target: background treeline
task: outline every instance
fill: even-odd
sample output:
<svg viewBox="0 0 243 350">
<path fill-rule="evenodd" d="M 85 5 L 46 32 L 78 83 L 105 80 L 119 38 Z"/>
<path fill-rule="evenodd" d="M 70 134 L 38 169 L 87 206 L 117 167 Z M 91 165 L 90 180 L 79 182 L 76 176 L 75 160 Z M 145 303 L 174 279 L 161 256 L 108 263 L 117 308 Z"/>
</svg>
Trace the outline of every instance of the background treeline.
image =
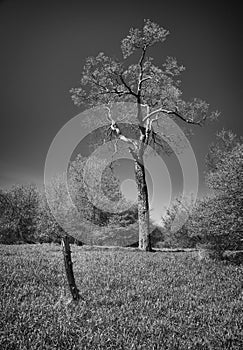
<svg viewBox="0 0 243 350">
<path fill-rule="evenodd" d="M 81 220 L 93 224 L 98 228 L 107 227 L 111 229 L 115 227 L 126 227 L 134 224 L 134 230 L 137 222 L 137 209 L 136 205 L 129 205 L 128 209 L 118 214 L 104 210 L 94 205 L 94 201 L 89 198 L 86 191 L 83 176 L 83 170 L 86 159 L 78 155 L 76 159 L 70 164 L 68 174 L 68 193 L 67 193 L 65 180 L 62 174 L 57 175 L 46 188 L 46 191 L 38 188 L 36 185 L 15 185 L 7 190 L 0 190 L 0 243 L 6 244 L 27 243 L 49 243 L 53 242 L 60 243 L 61 237 L 64 233 L 60 223 L 63 219 L 71 225 L 74 218 L 78 211 Z M 126 200 L 122 196 L 117 178 L 114 176 L 111 168 L 107 167 L 102 176 L 102 190 L 105 196 L 109 198 L 111 205 L 114 203 L 114 208 L 118 199 Z M 81 244 L 81 241 L 73 239 L 76 243 Z M 94 189 L 94 193 L 99 195 L 99 191 Z M 95 171 L 99 171 L 99 167 L 94 167 Z M 73 200 L 70 204 L 69 194 Z M 80 229 L 74 226 L 73 231 Z M 60 221 L 55 219 L 60 216 Z M 49 205 L 51 203 L 52 211 Z M 75 211 L 73 204 L 75 204 Z"/>
<path fill-rule="evenodd" d="M 206 159 L 207 171 L 205 175 L 205 180 L 209 190 L 209 194 L 203 198 L 197 200 L 195 205 L 191 205 L 193 199 L 189 199 L 185 202 L 178 198 L 171 205 L 162 221 L 164 227 L 159 227 L 151 223 L 151 237 L 153 246 L 163 248 L 192 248 L 202 246 L 212 250 L 215 254 L 222 255 L 225 250 L 243 250 L 242 213 L 242 207 L 243 151 L 242 140 L 231 132 L 224 130 L 217 134 L 215 143 L 210 146 Z M 41 243 L 60 242 L 60 237 L 64 232 L 53 216 L 48 204 L 45 192 L 39 189 L 34 185 L 16 185 L 7 190 L 0 190 L 0 243 L 6 244 L 27 243 Z M 104 210 L 94 205 L 95 201 L 88 197 L 83 176 L 83 170 L 86 159 L 79 155 L 70 163 L 68 175 L 69 193 L 82 219 L 95 225 L 98 231 L 103 229 L 104 236 L 95 242 L 104 243 L 109 235 L 109 243 L 118 244 L 112 233 L 122 228 L 137 235 L 137 205 L 130 205 L 129 209 L 120 213 L 116 213 Z M 72 226 L 73 215 L 73 207 L 66 195 L 64 178 L 60 173 L 48 187 L 48 200 L 55 209 L 55 216 L 60 212 Z M 119 181 L 115 176 L 111 168 L 106 167 L 102 177 L 102 191 L 116 207 L 117 200 L 126 202 L 121 193 Z M 173 229 L 173 220 L 178 213 L 182 216 L 186 214 L 189 218 L 184 225 L 178 230 Z M 92 168 L 94 173 L 99 171 L 101 165 L 98 160 L 93 160 L 96 164 Z M 78 244 L 82 244 L 82 239 L 72 239 Z M 99 195 L 99 191 L 94 189 L 93 193 Z M 90 237 L 89 244 L 93 242 Z M 78 226 L 74 229 L 79 230 Z"/>
</svg>

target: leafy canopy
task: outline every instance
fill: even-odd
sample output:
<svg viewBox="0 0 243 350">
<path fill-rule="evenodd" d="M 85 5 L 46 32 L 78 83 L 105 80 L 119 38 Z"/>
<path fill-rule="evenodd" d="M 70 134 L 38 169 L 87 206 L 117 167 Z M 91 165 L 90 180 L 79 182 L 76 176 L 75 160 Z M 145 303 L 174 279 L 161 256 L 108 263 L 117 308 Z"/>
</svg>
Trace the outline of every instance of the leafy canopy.
<svg viewBox="0 0 243 350">
<path fill-rule="evenodd" d="M 114 102 L 134 102 L 140 105 L 147 105 L 149 112 L 162 107 L 166 113 L 173 113 L 182 119 L 187 122 L 200 122 L 206 119 L 208 113 L 209 105 L 200 99 L 196 98 L 191 101 L 187 102 L 182 99 L 182 93 L 180 89 L 180 81 L 179 77 L 185 68 L 177 63 L 177 60 L 173 57 L 168 57 L 161 67 L 157 67 L 153 62 L 153 58 L 147 55 L 151 46 L 155 44 L 164 42 L 169 33 L 166 29 L 146 19 L 142 29 L 135 28 L 131 28 L 128 34 L 121 42 L 121 48 L 123 60 L 119 61 L 118 59 L 110 57 L 101 52 L 95 57 L 88 57 L 83 68 L 79 87 L 71 89 L 72 98 L 75 105 L 86 105 L 91 107 L 104 104 L 110 104 Z M 140 54 L 136 63 L 130 64 L 130 56 L 134 55 L 136 52 Z M 218 116 L 218 112 L 214 112 L 209 115 L 213 118 Z"/>
</svg>

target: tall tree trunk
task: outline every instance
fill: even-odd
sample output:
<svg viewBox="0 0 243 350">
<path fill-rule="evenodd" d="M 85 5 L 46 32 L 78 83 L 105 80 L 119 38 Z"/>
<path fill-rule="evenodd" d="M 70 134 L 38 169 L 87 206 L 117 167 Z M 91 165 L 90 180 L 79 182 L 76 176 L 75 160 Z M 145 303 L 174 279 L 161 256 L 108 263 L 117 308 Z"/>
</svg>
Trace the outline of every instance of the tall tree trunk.
<svg viewBox="0 0 243 350">
<path fill-rule="evenodd" d="M 146 251 L 152 251 L 151 242 L 149 228 L 149 205 L 148 192 L 146 180 L 145 175 L 145 169 L 142 157 L 140 160 L 135 160 L 135 175 L 138 193 L 138 212 L 139 234 L 139 249 Z"/>
<path fill-rule="evenodd" d="M 78 301 L 80 298 L 80 296 L 78 288 L 77 288 L 74 276 L 72 259 L 71 256 L 71 251 L 70 247 L 69 238 L 66 234 L 62 239 L 62 246 L 64 258 L 65 270 L 69 286 L 73 301 Z"/>
</svg>

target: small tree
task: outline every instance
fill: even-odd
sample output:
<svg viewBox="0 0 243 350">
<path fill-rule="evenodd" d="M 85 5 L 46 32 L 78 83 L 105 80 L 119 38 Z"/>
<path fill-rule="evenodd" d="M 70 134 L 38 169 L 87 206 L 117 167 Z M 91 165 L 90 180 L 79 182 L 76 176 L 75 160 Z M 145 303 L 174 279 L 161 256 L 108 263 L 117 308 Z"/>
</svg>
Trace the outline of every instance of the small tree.
<svg viewBox="0 0 243 350">
<path fill-rule="evenodd" d="M 212 174 L 218 170 L 218 168 L 223 161 L 224 157 L 228 155 L 232 150 L 234 147 L 241 144 L 243 139 L 242 137 L 239 137 L 231 131 L 223 129 L 217 133 L 215 141 L 209 146 L 209 150 L 206 156 L 206 162 L 207 172 L 208 174 Z"/>
<path fill-rule="evenodd" d="M 99 226 L 109 225 L 111 217 L 116 215 L 112 213 L 104 213 L 100 208 L 96 208 L 90 201 L 84 190 L 84 185 L 83 172 L 86 159 L 79 155 L 69 164 L 68 179 L 68 192 L 67 190 L 65 178 L 64 174 L 60 174 L 53 178 L 50 184 L 46 184 L 46 192 L 43 194 L 39 209 L 39 226 L 38 224 L 39 239 L 44 240 L 57 241 L 61 241 L 64 259 L 66 275 L 72 297 L 74 301 L 78 301 L 80 297 L 79 291 L 76 284 L 73 269 L 70 244 L 74 237 L 80 240 L 84 239 L 84 233 L 77 225 L 78 221 L 76 215 L 78 215 L 78 219 L 88 221 Z M 106 195 L 115 200 L 121 198 L 119 183 L 110 169 L 106 169 L 103 184 L 103 189 Z M 94 160 L 98 167 L 94 170 L 99 172 L 99 162 Z M 126 218 L 126 212 L 120 216 L 120 221 L 125 216 Z M 89 242 L 92 241 L 92 237 L 85 237 Z M 72 233 L 72 237 L 68 234 Z M 107 230 L 106 235 L 109 233 Z M 126 219 L 129 221 L 129 217 Z M 94 234 L 92 231 L 90 234 Z"/>
<path fill-rule="evenodd" d="M 130 243 L 133 237 L 137 240 L 135 233 L 137 226 L 137 205 L 128 202 L 122 194 L 120 187 L 120 182 L 116 177 L 113 171 L 109 166 L 105 166 L 104 171 L 101 171 L 105 163 L 96 157 L 88 159 L 79 155 L 70 164 L 68 172 L 68 183 L 69 193 L 78 212 L 78 220 L 72 225 L 76 227 L 76 234 L 85 243 L 93 244 L 94 243 L 104 245 L 119 245 L 118 241 L 126 243 L 126 238 Z M 92 171 L 89 175 L 89 180 L 92 184 L 92 196 L 90 197 L 85 187 L 85 169 L 86 161 L 92 162 Z M 96 179 L 96 174 L 102 174 L 100 184 Z M 112 205 L 112 210 L 106 210 L 106 200 L 108 200 L 108 205 Z M 101 205 L 101 201 L 104 201 L 104 205 Z"/>
<path fill-rule="evenodd" d="M 68 182 L 69 192 L 76 207 L 80 214 L 82 214 L 84 220 L 100 226 L 104 226 L 108 224 L 112 213 L 108 213 L 100 208 L 95 206 L 90 200 L 87 194 L 85 189 L 84 176 L 83 171 L 84 173 L 85 164 L 88 159 L 79 155 L 70 163 L 68 173 Z M 121 199 L 120 184 L 118 180 L 114 175 L 111 169 L 107 167 L 104 172 L 102 179 L 102 193 L 111 200 L 115 204 L 117 200 Z M 99 165 L 99 161 L 98 159 L 93 161 L 96 163 L 96 172 L 100 172 Z M 98 196 L 100 192 L 97 187 L 97 191 L 93 190 Z M 99 186 L 95 181 L 94 186 Z"/>
<path fill-rule="evenodd" d="M 198 202 L 193 214 L 188 223 L 188 227 L 192 235 L 196 232 L 202 237 L 202 241 L 214 252 L 216 256 L 221 257 L 225 250 L 233 250 L 242 249 L 243 245 L 243 233 L 242 229 L 243 223 L 242 210 L 243 190 L 243 169 L 242 165 L 243 159 L 243 146 L 238 138 L 230 132 L 224 131 L 218 134 L 216 142 L 210 148 L 210 152 L 207 158 L 211 160 L 209 170 L 206 177 L 206 182 L 209 188 L 213 191 L 213 195 Z M 223 147 L 226 140 L 227 142 L 227 147 Z M 215 154 L 213 153 L 215 148 Z"/>
<path fill-rule="evenodd" d="M 95 57 L 87 58 L 80 81 L 80 86 L 71 90 L 73 102 L 77 105 L 93 106 L 106 105 L 107 109 L 107 117 L 110 122 L 110 134 L 114 140 L 119 140 L 128 145 L 130 153 L 134 161 L 134 168 L 138 194 L 139 248 L 147 251 L 151 250 L 149 222 L 149 210 L 148 191 L 145 174 L 144 159 L 145 152 L 148 145 L 153 145 L 158 141 L 156 137 L 156 124 L 160 128 L 159 121 L 168 117 L 177 119 L 189 124 L 201 125 L 207 116 L 215 117 L 217 113 L 208 114 L 208 104 L 198 98 L 186 103 L 182 98 L 179 76 L 185 67 L 178 65 L 175 58 L 169 57 L 161 67 L 154 66 L 152 57 L 147 56 L 149 51 L 154 44 L 164 42 L 170 32 L 149 20 L 145 20 L 142 30 L 131 28 L 128 35 L 121 41 L 121 48 L 123 56 L 123 62 L 107 56 L 101 52 Z M 139 136 L 135 140 L 131 136 L 131 131 L 121 127 L 112 117 L 112 104 L 118 102 L 134 102 L 137 107 L 135 119 L 138 124 L 133 126 L 136 130 L 135 134 Z M 135 64 L 130 64 L 132 55 L 136 60 Z M 106 141 L 111 137 L 105 137 Z"/>
<path fill-rule="evenodd" d="M 60 243 L 61 241 L 61 237 L 60 232 L 61 234 L 62 230 L 52 213 L 47 202 L 46 196 L 44 192 L 43 192 L 40 199 L 38 211 L 37 225 L 36 234 L 36 240 L 41 243 L 49 243 L 53 242 L 56 243 Z"/>
<path fill-rule="evenodd" d="M 61 241 L 64 260 L 65 270 L 68 283 L 72 297 L 73 301 L 77 302 L 80 298 L 79 290 L 78 290 L 74 276 L 73 268 L 73 264 L 71 256 L 70 240 L 70 236 L 66 233 L 63 227 L 62 223 L 69 224 L 71 225 L 72 219 L 72 204 L 66 190 L 66 186 L 65 177 L 63 174 L 59 174 L 45 187 L 46 191 L 45 195 L 46 195 L 48 200 L 48 204 L 51 209 L 51 213 L 44 211 L 44 217 L 47 212 L 48 225 L 50 230 L 52 234 L 60 236 L 60 241 Z M 44 209 L 46 209 L 45 206 L 45 197 L 44 200 Z"/>
<path fill-rule="evenodd" d="M 38 190 L 36 186 L 32 185 L 13 185 L 9 190 L 2 192 L 0 196 L 1 210 L 1 224 L 2 230 L 8 235 L 11 231 L 12 233 L 11 243 L 16 242 L 29 243 L 33 243 L 35 240 L 35 235 L 40 195 Z"/>
<path fill-rule="evenodd" d="M 186 221 L 179 229 L 174 229 L 173 226 L 175 218 L 181 217 L 183 221 L 186 214 L 189 221 L 193 211 L 193 207 L 194 203 L 193 198 L 189 199 L 182 200 L 181 198 L 176 198 L 171 204 L 162 218 L 163 227 L 164 235 L 164 246 L 172 248 L 194 248 L 199 239 L 197 235 L 195 234 L 192 236 L 188 229 Z"/>
<path fill-rule="evenodd" d="M 7 191 L 5 191 L 1 189 L 0 192 L 0 243 L 4 244 L 8 244 L 13 243 L 16 241 L 16 233 L 13 227 L 12 228 L 12 223 L 11 219 L 13 214 L 14 208 L 12 207 L 12 203 L 8 195 Z"/>
</svg>

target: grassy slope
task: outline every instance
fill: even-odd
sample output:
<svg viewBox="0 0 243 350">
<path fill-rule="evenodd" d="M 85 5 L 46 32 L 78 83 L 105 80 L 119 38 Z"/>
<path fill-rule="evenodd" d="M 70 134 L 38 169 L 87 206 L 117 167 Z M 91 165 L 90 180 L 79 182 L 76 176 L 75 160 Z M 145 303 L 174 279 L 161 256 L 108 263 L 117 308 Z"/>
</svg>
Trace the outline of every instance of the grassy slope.
<svg viewBox="0 0 243 350">
<path fill-rule="evenodd" d="M 136 251 L 112 250 L 89 250 L 79 247 L 73 246 L 73 255 L 76 278 L 83 299 L 78 306 L 70 304 L 63 268 L 62 256 L 58 245 L 25 245 L 21 246 L 0 246 L 1 271 L 0 278 L 0 349 L 68 349 L 221 349 L 243 349 L 242 277 L 243 267 L 228 265 L 222 263 L 202 262 L 198 260 L 195 252 L 181 253 L 144 253 Z"/>
</svg>

